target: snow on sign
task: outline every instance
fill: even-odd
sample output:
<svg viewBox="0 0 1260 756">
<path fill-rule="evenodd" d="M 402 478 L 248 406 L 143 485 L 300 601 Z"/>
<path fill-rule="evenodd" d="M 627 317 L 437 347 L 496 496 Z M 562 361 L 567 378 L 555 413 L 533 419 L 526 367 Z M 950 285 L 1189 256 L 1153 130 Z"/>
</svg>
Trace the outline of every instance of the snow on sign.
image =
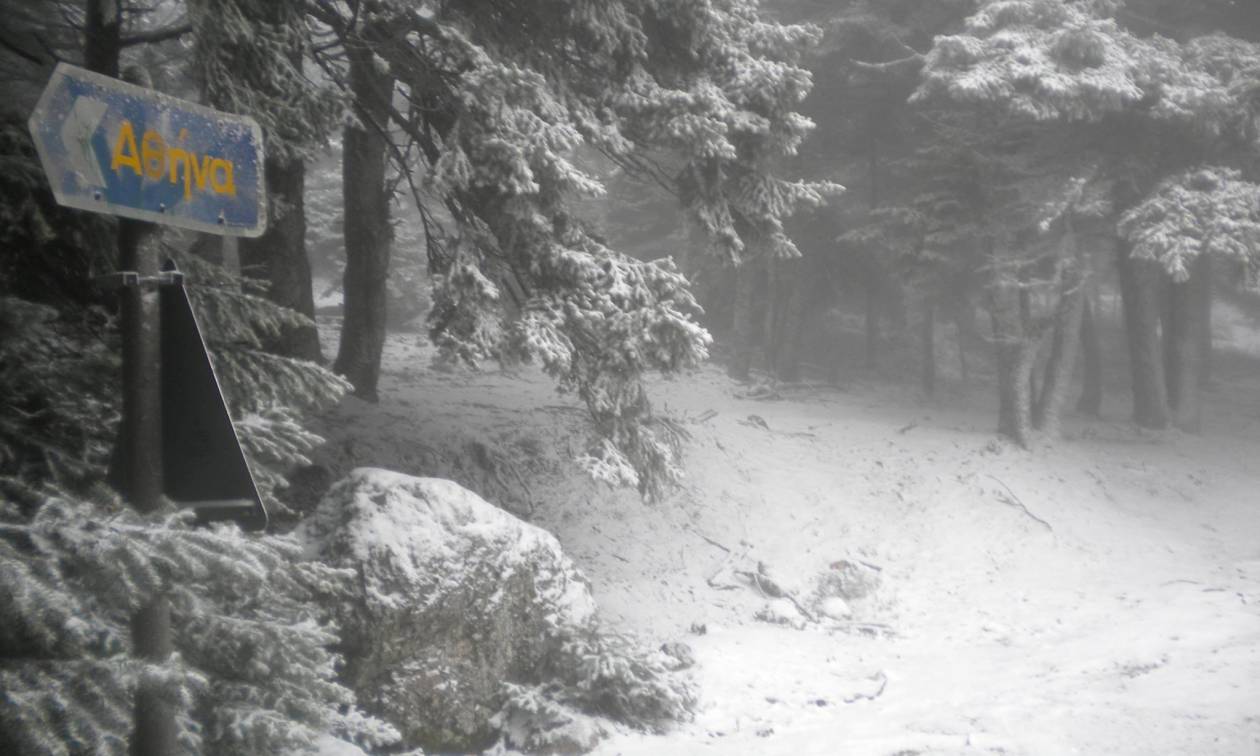
<svg viewBox="0 0 1260 756">
<path fill-rule="evenodd" d="M 220 112 L 63 63 L 57 66 L 28 123 L 57 201 L 65 206 L 224 235 L 256 237 L 267 227 L 261 128 L 253 118 Z"/>
</svg>

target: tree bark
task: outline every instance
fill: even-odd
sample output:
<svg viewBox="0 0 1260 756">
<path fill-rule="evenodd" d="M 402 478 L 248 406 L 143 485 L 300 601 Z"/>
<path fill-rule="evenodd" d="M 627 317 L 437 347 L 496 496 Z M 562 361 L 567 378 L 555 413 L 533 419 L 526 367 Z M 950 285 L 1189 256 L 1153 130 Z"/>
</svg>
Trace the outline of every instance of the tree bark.
<svg viewBox="0 0 1260 756">
<path fill-rule="evenodd" d="M 762 262 L 754 257 L 740 262 L 735 272 L 735 295 L 733 305 L 732 332 L 732 351 L 728 374 L 736 380 L 748 380 L 750 374 L 755 338 L 755 295 L 758 276 Z"/>
<path fill-rule="evenodd" d="M 1021 332 L 1026 335 L 1030 333 L 1033 326 L 1032 300 L 1030 291 L 1026 288 L 1021 288 L 1018 295 Z M 1031 357 L 1031 363 L 1028 369 L 1028 384 L 1027 389 L 1030 399 L 1029 409 L 1030 421 L 1033 410 L 1032 405 L 1040 394 L 1037 381 L 1038 375 L 1036 368 L 1038 354 L 1035 350 Z"/>
<path fill-rule="evenodd" d="M 990 311 L 997 354 L 999 405 L 998 433 L 1027 449 L 1031 442 L 1031 375 L 1036 353 L 1036 343 L 1028 339 L 1024 332 L 1018 299 L 1013 291 L 993 291 Z"/>
<path fill-rule="evenodd" d="M 1056 315 L 1051 351 L 1046 364 L 1043 383 L 1034 410 L 1033 425 L 1051 438 L 1056 438 L 1061 431 L 1062 409 L 1066 401 L 1074 370 L 1083 312 L 1083 282 L 1079 273 L 1066 273 L 1062 284 L 1059 305 Z"/>
<path fill-rule="evenodd" d="M 1201 269 L 1195 273 L 1195 296 L 1197 318 L 1195 323 L 1198 351 L 1198 374 L 1197 378 L 1200 389 L 1208 388 L 1212 381 L 1213 354 L 1212 343 L 1212 316 L 1214 273 L 1211 256 L 1201 255 L 1197 262 Z"/>
<path fill-rule="evenodd" d="M 1160 310 L 1159 297 L 1159 285 L 1163 272 L 1155 262 L 1130 258 L 1130 246 L 1124 241 L 1119 244 L 1117 258 L 1134 399 L 1133 419 L 1140 426 L 1159 430 L 1168 426 L 1169 418 L 1166 388 L 1158 327 Z"/>
<path fill-rule="evenodd" d="M 121 40 L 122 0 L 89 0 L 84 10 L 84 65 L 87 69 L 115 78 L 119 77 L 119 64 L 121 48 Z"/>
<path fill-rule="evenodd" d="M 1201 261 L 1206 258 L 1200 256 L 1192 266 L 1190 279 L 1184 282 L 1173 282 L 1170 286 L 1166 345 L 1168 357 L 1170 405 L 1176 427 L 1187 432 L 1201 431 L 1201 405 L 1199 387 L 1199 358 L 1201 343 L 1198 320 L 1201 314 L 1198 297 L 1203 291 L 1198 279 L 1206 274 L 1206 266 Z"/>
<path fill-rule="evenodd" d="M 315 361 L 323 360 L 314 319 L 313 281 L 305 244 L 304 184 L 305 166 L 301 161 L 282 161 L 268 157 L 265 162 L 265 177 L 268 191 L 270 219 L 265 233 L 261 237 L 239 240 L 239 251 L 243 275 L 269 281 L 268 297 L 275 303 L 294 310 L 310 318 L 310 324 L 288 329 L 268 347 L 286 356 Z"/>
<path fill-rule="evenodd" d="M 785 297 L 782 266 L 785 262 L 770 258 L 765 261 L 766 292 L 761 335 L 765 365 L 770 372 L 777 374 L 781 349 L 780 339 L 783 326 L 783 308 Z"/>
<path fill-rule="evenodd" d="M 951 302 L 950 308 L 952 317 L 956 328 L 956 336 L 959 358 L 961 380 L 963 384 L 969 383 L 969 366 L 967 356 L 967 350 L 981 341 L 976 319 L 975 307 L 968 297 L 961 295 Z"/>
<path fill-rule="evenodd" d="M 1096 299 L 1096 291 L 1091 290 L 1083 297 L 1081 325 L 1082 369 L 1082 392 L 1077 405 L 1077 411 L 1090 416 L 1097 417 L 1101 414 L 1102 386 L 1102 348 L 1097 320 L 1099 315 Z"/>
<path fill-rule="evenodd" d="M 387 326 L 387 288 L 392 236 L 386 180 L 388 106 L 394 80 L 374 66 L 371 49 L 361 43 L 348 43 L 349 75 L 359 123 L 346 125 L 343 136 L 343 196 L 346 263 L 343 282 L 344 300 L 344 318 L 334 370 L 351 381 L 356 395 L 370 401 L 377 401 L 380 366 Z"/>
<path fill-rule="evenodd" d="M 803 258 L 784 263 L 785 270 L 780 271 L 780 285 L 784 287 L 781 315 L 777 336 L 776 361 L 776 373 L 781 380 L 789 382 L 800 381 L 800 345 L 810 279 L 811 262 Z"/>
</svg>

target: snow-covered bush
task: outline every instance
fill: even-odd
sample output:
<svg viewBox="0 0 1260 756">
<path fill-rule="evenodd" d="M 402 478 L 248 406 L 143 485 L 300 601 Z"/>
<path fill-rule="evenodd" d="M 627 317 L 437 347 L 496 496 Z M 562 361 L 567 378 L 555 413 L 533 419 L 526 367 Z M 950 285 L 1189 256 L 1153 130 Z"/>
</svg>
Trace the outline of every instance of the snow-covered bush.
<svg viewBox="0 0 1260 756">
<path fill-rule="evenodd" d="M 539 685 L 504 684 L 505 703 L 493 723 L 501 731 L 503 745 L 533 752 L 568 752 L 587 749 L 607 733 L 606 723 L 610 720 L 657 733 L 690 716 L 697 700 L 690 684 L 671 670 L 668 659 L 659 652 L 652 652 L 627 635 L 593 629 L 564 639 L 548 662 L 548 674 L 552 679 Z"/>
<path fill-rule="evenodd" d="M 143 518 L 123 508 L 117 498 L 94 503 L 55 491 L 38 491 L 3 478 L 4 504 L 0 516 L 0 752 L 18 754 L 123 754 L 131 727 L 133 694 L 140 675 L 158 675 L 178 711 L 179 742 L 187 753 L 268 754 L 307 752 L 328 734 L 370 747 L 396 741 L 396 731 L 355 709 L 352 693 L 336 681 L 335 630 L 319 612 L 317 598 L 344 592 L 347 574 L 304 559 L 296 543 L 288 537 L 243 535 L 234 525 L 194 530 L 185 514 Z M 150 666 L 131 658 L 128 624 L 134 612 L 161 592 L 170 598 L 175 653 L 169 663 Z"/>
</svg>

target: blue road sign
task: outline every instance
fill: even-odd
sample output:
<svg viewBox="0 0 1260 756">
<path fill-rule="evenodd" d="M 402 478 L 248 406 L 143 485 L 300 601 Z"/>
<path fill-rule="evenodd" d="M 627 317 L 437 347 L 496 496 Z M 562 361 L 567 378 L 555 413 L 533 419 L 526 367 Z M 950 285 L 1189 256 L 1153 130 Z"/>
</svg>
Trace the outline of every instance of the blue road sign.
<svg viewBox="0 0 1260 756">
<path fill-rule="evenodd" d="M 267 219 L 261 129 L 253 118 L 217 111 L 63 63 L 56 68 L 28 123 L 57 201 L 65 206 L 224 235 L 255 237 L 264 233 Z"/>
</svg>

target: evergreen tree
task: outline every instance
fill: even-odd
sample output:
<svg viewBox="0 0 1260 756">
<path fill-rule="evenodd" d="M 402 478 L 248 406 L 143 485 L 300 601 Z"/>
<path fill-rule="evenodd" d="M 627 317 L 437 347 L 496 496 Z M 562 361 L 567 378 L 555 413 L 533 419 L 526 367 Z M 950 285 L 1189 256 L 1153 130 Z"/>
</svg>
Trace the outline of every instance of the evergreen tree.
<svg viewBox="0 0 1260 756">
<path fill-rule="evenodd" d="M 266 157 L 265 168 L 268 196 L 268 228 L 261 238 L 240 240 L 242 270 L 246 275 L 268 281 L 267 295 L 272 301 L 307 317 L 305 324 L 285 329 L 270 345 L 289 356 L 318 361 L 322 357 L 314 321 L 314 307 L 310 263 L 307 255 L 304 202 L 305 162 L 332 130 L 342 110 L 342 102 L 333 89 L 313 83 L 303 68 L 309 41 L 302 4 L 296 0 L 190 0 L 188 9 L 196 42 L 192 65 L 207 102 L 217 109 L 254 116 L 264 128 Z"/>
<path fill-rule="evenodd" d="M 793 110 L 811 86 L 809 74 L 799 66 L 801 49 L 817 38 L 816 29 L 765 22 L 750 1 L 648 3 L 594 0 L 580 3 L 439 3 L 421 12 L 407 2 L 374 5 L 376 17 L 391 34 L 375 47 L 408 99 L 408 109 L 390 116 L 418 147 L 428 168 L 422 199 L 450 213 L 450 243 L 429 256 L 436 262 L 432 334 L 447 355 L 472 362 L 482 359 L 536 359 L 589 407 L 602 436 L 584 459 L 588 468 L 606 480 L 637 484 L 646 494 L 656 495 L 678 475 L 676 438 L 668 425 L 654 420 L 641 380 L 648 370 L 673 372 L 704 357 L 709 337 L 694 321 L 695 301 L 672 261 L 638 261 L 610 249 L 574 211 L 574 199 L 604 191 L 601 184 L 569 158 L 580 145 L 595 148 L 628 172 L 672 186 L 719 253 L 732 261 L 799 254 L 783 229 L 783 218 L 799 207 L 819 204 L 835 185 L 779 179 L 769 172 L 776 161 L 794 153 L 812 124 Z M 345 40 L 350 19 L 331 3 L 317 2 L 312 12 Z"/>
<path fill-rule="evenodd" d="M 1063 0 L 1001 0 L 982 4 L 961 34 L 939 37 L 926 58 L 922 84 L 915 97 L 920 102 L 943 101 L 970 108 L 994 108 L 1053 129 L 1061 135 L 1077 132 L 1078 140 L 1068 146 L 1066 164 L 1096 165 L 1095 182 L 1112 188 L 1111 213 L 1133 207 L 1157 180 L 1217 154 L 1226 154 L 1255 141 L 1254 98 L 1256 49 L 1253 44 L 1222 36 L 1201 37 L 1182 43 L 1162 37 L 1140 37 L 1111 17 L 1119 3 L 1102 0 L 1074 2 Z M 1118 261 L 1124 299 L 1134 385 L 1136 420 L 1157 428 L 1168 422 L 1163 363 L 1158 337 L 1158 272 L 1122 246 Z M 1071 187 L 1072 173 L 1065 173 L 1059 193 Z"/>
</svg>

